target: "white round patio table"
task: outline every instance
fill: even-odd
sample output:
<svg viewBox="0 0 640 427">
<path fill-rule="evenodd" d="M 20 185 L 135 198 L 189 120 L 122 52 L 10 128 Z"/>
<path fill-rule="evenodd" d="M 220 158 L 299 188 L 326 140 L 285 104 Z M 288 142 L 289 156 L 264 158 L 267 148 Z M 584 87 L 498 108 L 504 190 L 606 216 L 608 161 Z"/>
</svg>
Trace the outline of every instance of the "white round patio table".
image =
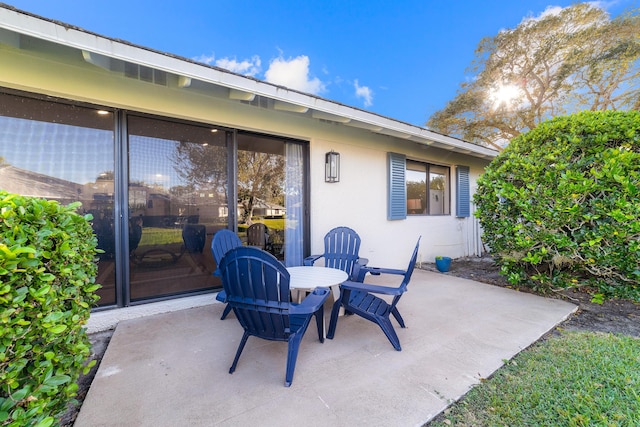
<svg viewBox="0 0 640 427">
<path fill-rule="evenodd" d="M 337 301 L 340 295 L 339 285 L 348 279 L 347 273 L 341 270 L 327 267 L 315 266 L 295 266 L 286 268 L 290 274 L 290 290 L 298 290 L 298 302 L 300 302 L 302 294 L 306 291 L 312 291 L 317 287 L 327 287 L 331 289 L 333 295 L 334 301 Z"/>
</svg>

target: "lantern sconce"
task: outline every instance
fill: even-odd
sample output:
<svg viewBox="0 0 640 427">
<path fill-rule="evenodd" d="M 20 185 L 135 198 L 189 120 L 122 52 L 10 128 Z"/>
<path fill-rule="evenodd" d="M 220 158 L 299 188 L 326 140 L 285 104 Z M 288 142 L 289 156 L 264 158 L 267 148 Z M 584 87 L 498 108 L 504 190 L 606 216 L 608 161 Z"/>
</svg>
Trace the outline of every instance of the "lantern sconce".
<svg viewBox="0 0 640 427">
<path fill-rule="evenodd" d="M 339 182 L 340 178 L 340 154 L 332 150 L 326 153 L 325 158 L 325 182 L 334 183 Z"/>
</svg>

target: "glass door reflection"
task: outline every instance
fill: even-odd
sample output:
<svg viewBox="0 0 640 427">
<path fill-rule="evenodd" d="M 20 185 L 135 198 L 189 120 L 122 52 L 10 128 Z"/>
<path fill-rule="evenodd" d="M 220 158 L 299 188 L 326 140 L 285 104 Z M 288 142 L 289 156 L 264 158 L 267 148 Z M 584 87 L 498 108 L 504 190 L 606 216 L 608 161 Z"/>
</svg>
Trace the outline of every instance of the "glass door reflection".
<svg viewBox="0 0 640 427">
<path fill-rule="evenodd" d="M 218 129 L 140 117 L 129 117 L 129 217 L 130 295 L 132 301 L 210 289 L 221 285 L 218 278 L 211 275 L 216 266 L 210 251 L 211 239 L 216 230 L 227 227 L 228 219 L 226 132 Z"/>
</svg>

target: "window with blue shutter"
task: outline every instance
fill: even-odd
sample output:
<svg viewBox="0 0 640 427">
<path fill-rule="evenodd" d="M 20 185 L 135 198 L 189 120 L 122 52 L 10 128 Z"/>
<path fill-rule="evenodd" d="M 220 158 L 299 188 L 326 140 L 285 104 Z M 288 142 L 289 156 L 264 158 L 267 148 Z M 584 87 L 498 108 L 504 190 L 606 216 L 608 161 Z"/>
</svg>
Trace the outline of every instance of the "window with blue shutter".
<svg viewBox="0 0 640 427">
<path fill-rule="evenodd" d="M 406 184 L 405 178 L 406 156 L 395 153 L 388 153 L 388 219 L 391 220 L 405 219 L 407 215 Z"/>
<path fill-rule="evenodd" d="M 470 217 L 470 174 L 468 166 L 456 166 L 456 217 Z"/>
</svg>

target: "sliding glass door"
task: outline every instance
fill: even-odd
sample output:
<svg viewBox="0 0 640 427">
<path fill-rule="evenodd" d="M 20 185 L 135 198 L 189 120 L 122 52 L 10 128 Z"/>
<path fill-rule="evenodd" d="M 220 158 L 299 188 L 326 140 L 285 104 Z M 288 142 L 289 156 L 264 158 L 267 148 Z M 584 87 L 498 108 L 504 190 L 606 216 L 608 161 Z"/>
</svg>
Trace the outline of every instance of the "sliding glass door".
<svg viewBox="0 0 640 427">
<path fill-rule="evenodd" d="M 258 247 L 271 253 L 287 265 L 301 265 L 303 248 L 302 244 L 304 227 L 303 214 L 303 190 L 304 178 L 303 145 L 299 142 L 283 140 L 275 137 L 245 133 L 237 133 L 237 159 L 238 233 L 245 244 Z"/>
<path fill-rule="evenodd" d="M 179 123 L 152 118 L 129 116 L 128 121 L 129 178 L 128 193 L 128 236 L 130 297 L 132 301 L 208 289 L 219 285 L 219 280 L 211 274 L 216 268 L 210 249 L 212 236 L 217 230 L 228 227 L 229 204 L 227 194 L 228 180 L 227 141 L 232 133 L 213 127 Z"/>
<path fill-rule="evenodd" d="M 93 227 L 101 250 L 97 282 L 103 284 L 99 292 L 101 305 L 116 304 L 116 294 L 114 261 L 116 257 L 116 239 L 114 223 L 114 146 L 115 124 L 113 111 L 59 103 L 4 93 L 0 93 L 0 188 L 12 193 L 59 201 L 62 205 L 81 201 L 80 214 L 93 213 Z"/>
</svg>

